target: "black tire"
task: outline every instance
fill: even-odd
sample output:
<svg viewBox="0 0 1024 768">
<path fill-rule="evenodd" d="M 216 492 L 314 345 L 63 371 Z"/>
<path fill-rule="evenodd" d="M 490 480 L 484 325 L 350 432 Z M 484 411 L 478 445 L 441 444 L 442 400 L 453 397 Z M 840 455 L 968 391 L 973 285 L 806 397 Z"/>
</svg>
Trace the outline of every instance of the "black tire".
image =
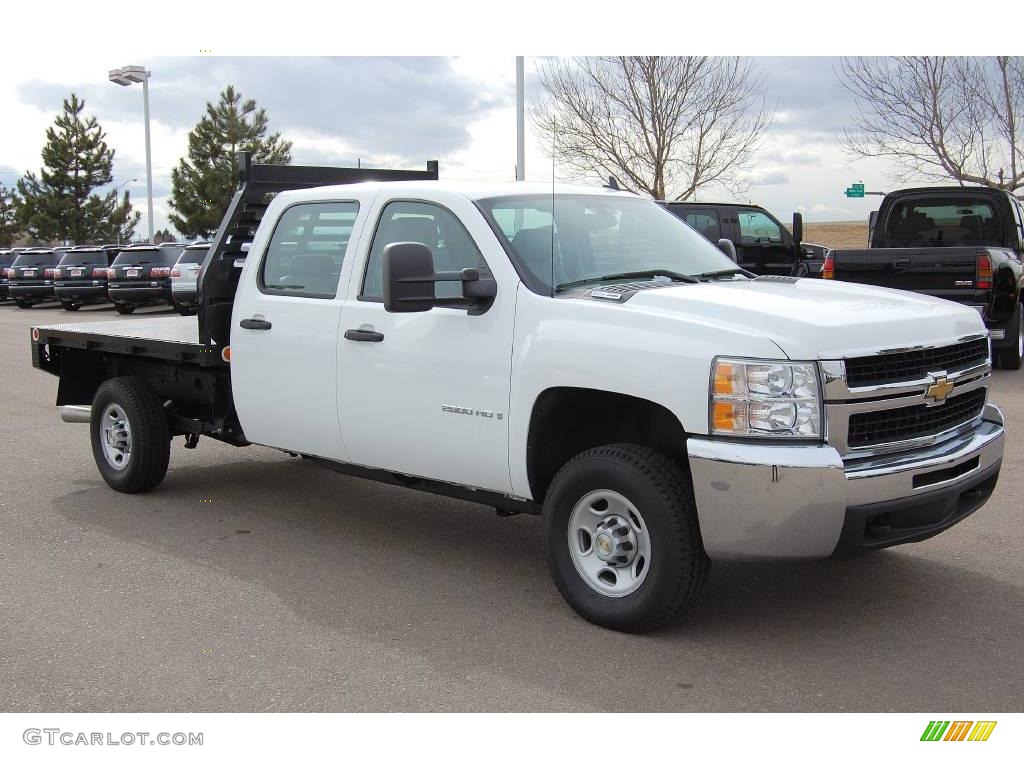
<svg viewBox="0 0 1024 768">
<path fill-rule="evenodd" d="M 634 633 L 651 631 L 673 621 L 694 602 L 706 579 L 710 563 L 702 543 L 691 481 L 687 473 L 668 457 L 650 448 L 632 444 L 612 444 L 585 451 L 572 459 L 559 471 L 548 489 L 543 507 L 546 556 L 553 580 L 563 597 L 576 612 L 592 623 L 615 630 Z M 568 527 L 573 509 L 587 494 L 596 490 L 610 490 L 627 498 L 640 514 L 649 533 L 651 561 L 647 575 L 635 592 L 622 597 L 609 597 L 598 592 L 585 581 L 576 568 L 569 550 Z"/>
<path fill-rule="evenodd" d="M 120 303 L 115 303 L 115 307 L 116 311 L 120 314 L 131 314 L 135 311 L 136 307 L 131 305 L 128 305 Z"/>
<path fill-rule="evenodd" d="M 31 309 L 33 305 L 32 302 L 21 300 L 16 299 L 15 302 L 18 308 L 23 309 Z"/>
<path fill-rule="evenodd" d="M 193 307 L 185 306 L 175 302 L 172 302 L 172 305 L 177 313 L 181 316 L 192 316 L 197 314 L 197 309 Z"/>
<path fill-rule="evenodd" d="M 1014 314 L 1006 326 L 1005 347 L 998 349 L 998 367 L 1009 370 L 1020 370 L 1024 361 L 1021 347 L 1024 340 L 1024 312 L 1022 312 L 1022 306 L 1019 302 Z"/>
<path fill-rule="evenodd" d="M 61 302 L 62 306 L 65 311 L 78 311 L 82 305 L 71 302 Z"/>
<path fill-rule="evenodd" d="M 170 433 L 167 417 L 159 397 L 149 385 L 137 377 L 120 377 L 105 381 L 98 389 L 91 408 L 90 435 L 94 459 L 105 482 L 113 489 L 123 493 L 139 493 L 153 489 L 163 480 L 168 467 L 170 451 Z M 104 434 L 102 422 L 106 409 L 114 404 L 124 413 L 131 435 L 130 456 L 122 469 L 115 468 L 105 456 L 103 445 Z"/>
</svg>

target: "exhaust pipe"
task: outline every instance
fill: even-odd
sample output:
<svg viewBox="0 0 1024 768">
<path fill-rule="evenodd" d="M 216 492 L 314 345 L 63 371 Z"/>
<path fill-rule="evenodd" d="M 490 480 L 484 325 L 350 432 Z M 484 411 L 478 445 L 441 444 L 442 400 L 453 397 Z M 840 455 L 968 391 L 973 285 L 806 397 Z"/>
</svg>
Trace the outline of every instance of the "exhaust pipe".
<svg viewBox="0 0 1024 768">
<path fill-rule="evenodd" d="M 91 419 L 91 406 L 65 405 L 60 408 L 60 415 L 62 420 L 67 423 L 89 423 Z"/>
</svg>

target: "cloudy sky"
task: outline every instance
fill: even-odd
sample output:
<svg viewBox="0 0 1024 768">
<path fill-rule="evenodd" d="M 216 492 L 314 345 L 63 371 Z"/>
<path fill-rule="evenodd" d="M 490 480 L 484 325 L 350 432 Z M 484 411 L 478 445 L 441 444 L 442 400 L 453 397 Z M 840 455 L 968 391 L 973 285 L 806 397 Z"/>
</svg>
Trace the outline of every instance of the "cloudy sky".
<svg viewBox="0 0 1024 768">
<path fill-rule="evenodd" d="M 416 168 L 429 159 L 440 159 L 443 179 L 512 180 L 515 162 L 514 61 L 511 57 L 411 58 L 157 58 L 122 62 L 83 53 L 71 59 L 36 60 L 31 76 L 9 67 L 0 76 L 0 182 L 10 187 L 25 170 L 38 170 L 45 130 L 72 90 L 87 101 L 87 112 L 97 115 L 116 151 L 115 184 L 126 183 L 145 226 L 145 162 L 141 86 L 122 88 L 107 81 L 106 70 L 121 64 L 142 64 L 153 72 L 150 91 L 156 228 L 166 227 L 170 172 L 187 148 L 187 133 L 222 88 L 230 83 L 267 109 L 272 127 L 293 142 L 293 163 L 354 165 L 356 161 Z M 785 221 L 794 210 L 804 210 L 809 220 L 826 221 L 864 219 L 877 199 L 847 200 L 842 192 L 852 181 L 863 180 L 871 190 L 893 188 L 885 162 L 851 160 L 838 149 L 838 139 L 855 105 L 836 81 L 833 58 L 757 58 L 765 77 L 768 104 L 776 105 L 776 117 L 750 170 L 751 187 L 743 198 L 767 206 Z M 550 180 L 552 165 L 529 132 L 527 138 L 527 179 Z M 536 99 L 535 59 L 527 59 L 527 101 Z M 733 199 L 724 189 L 703 189 L 699 200 Z"/>
</svg>

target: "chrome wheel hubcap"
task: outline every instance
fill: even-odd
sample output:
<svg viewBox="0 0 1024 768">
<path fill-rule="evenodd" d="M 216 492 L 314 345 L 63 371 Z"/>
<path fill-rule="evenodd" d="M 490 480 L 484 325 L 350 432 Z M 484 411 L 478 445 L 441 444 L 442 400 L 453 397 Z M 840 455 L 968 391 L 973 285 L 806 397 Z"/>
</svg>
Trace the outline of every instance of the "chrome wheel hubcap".
<svg viewBox="0 0 1024 768">
<path fill-rule="evenodd" d="M 636 591 L 644 581 L 650 568 L 650 537 L 643 518 L 632 503 L 619 493 L 608 490 L 598 490 L 587 494 L 576 504 L 570 516 L 567 533 L 570 553 L 578 573 L 592 589 L 607 597 L 623 597 Z"/>
<path fill-rule="evenodd" d="M 101 445 L 105 459 L 110 466 L 116 470 L 121 470 L 126 467 L 131 457 L 132 441 L 130 424 L 122 408 L 116 404 L 109 404 L 102 414 L 100 426 L 100 435 Z"/>
</svg>

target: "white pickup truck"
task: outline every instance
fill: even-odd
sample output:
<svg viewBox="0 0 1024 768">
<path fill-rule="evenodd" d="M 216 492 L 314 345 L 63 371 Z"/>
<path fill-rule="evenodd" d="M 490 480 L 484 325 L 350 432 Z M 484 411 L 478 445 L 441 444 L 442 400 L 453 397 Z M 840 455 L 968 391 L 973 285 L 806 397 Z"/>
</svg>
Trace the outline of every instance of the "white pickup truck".
<svg viewBox="0 0 1024 768">
<path fill-rule="evenodd" d="M 651 201 L 609 189 L 516 183 L 484 186 L 436 181 L 436 163 L 423 172 L 261 166 L 242 158 L 241 183 L 202 269 L 199 318 L 157 318 L 33 327 L 33 364 L 60 377 L 57 402 L 66 421 L 88 421 L 97 468 L 111 488 L 129 493 L 153 490 L 164 478 L 174 435 L 193 448 L 201 434 L 236 445 L 261 444 L 297 454 L 340 472 L 481 502 L 503 513 L 540 513 L 553 581 L 571 606 L 591 622 L 623 631 L 650 631 L 682 613 L 696 599 L 713 560 L 824 558 L 917 541 L 949 528 L 986 503 L 997 482 L 1004 442 L 1002 413 L 987 400 L 991 351 L 983 322 L 973 309 L 930 297 L 827 280 L 749 276 L 690 227 Z"/>
</svg>

